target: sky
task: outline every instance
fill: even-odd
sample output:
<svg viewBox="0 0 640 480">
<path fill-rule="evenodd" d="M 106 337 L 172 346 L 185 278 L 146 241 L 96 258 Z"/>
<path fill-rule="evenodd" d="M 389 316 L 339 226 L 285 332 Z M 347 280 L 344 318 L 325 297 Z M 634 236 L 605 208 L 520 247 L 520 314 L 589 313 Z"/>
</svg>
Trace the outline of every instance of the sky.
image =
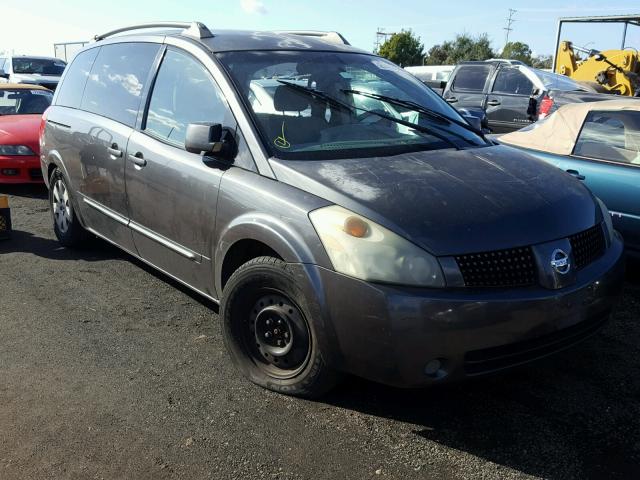
<svg viewBox="0 0 640 480">
<path fill-rule="evenodd" d="M 516 9 L 510 40 L 526 42 L 536 54 L 553 54 L 558 18 L 566 16 L 640 14 L 640 4 L 627 0 L 608 2 L 588 0 L 577 2 L 564 2 L 560 0 L 540 0 L 524 2 L 485 0 L 465 0 L 448 3 L 442 0 L 324 0 L 312 2 L 301 0 L 111 0 L 89 3 L 85 0 L 22 0 L 1 5 L 0 51 L 12 51 L 16 54 L 54 55 L 53 43 L 88 40 L 96 34 L 126 25 L 161 20 L 202 21 L 211 29 L 286 30 L 335 30 L 343 34 L 353 46 L 372 51 L 379 27 L 389 33 L 409 28 L 420 37 L 426 50 L 435 44 L 451 39 L 460 33 L 478 34 L 487 33 L 495 49 L 500 49 L 504 45 L 506 20 L 510 8 Z M 622 26 L 590 26 L 571 27 L 562 33 L 577 44 L 601 49 L 619 48 Z M 627 44 L 640 48 L 640 27 L 631 27 Z"/>
</svg>

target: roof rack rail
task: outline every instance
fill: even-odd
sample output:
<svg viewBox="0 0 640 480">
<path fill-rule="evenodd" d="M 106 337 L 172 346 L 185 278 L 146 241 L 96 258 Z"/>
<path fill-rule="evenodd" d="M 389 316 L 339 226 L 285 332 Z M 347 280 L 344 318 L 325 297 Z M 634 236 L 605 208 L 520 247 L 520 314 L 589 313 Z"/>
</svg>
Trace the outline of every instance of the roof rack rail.
<svg viewBox="0 0 640 480">
<path fill-rule="evenodd" d="M 213 37 L 213 35 L 209 29 L 202 22 L 193 22 L 156 22 L 139 24 L 121 28 L 110 31 L 103 34 L 97 35 L 94 38 L 95 41 L 99 41 L 122 32 L 152 28 L 180 28 L 185 29 L 181 34 L 200 39 Z"/>
<path fill-rule="evenodd" d="M 343 35 L 338 32 L 334 31 L 320 31 L 290 30 L 285 31 L 276 31 L 275 33 L 281 34 L 298 35 L 298 36 L 315 37 L 326 42 L 335 44 L 350 45 L 350 44 Z"/>
</svg>

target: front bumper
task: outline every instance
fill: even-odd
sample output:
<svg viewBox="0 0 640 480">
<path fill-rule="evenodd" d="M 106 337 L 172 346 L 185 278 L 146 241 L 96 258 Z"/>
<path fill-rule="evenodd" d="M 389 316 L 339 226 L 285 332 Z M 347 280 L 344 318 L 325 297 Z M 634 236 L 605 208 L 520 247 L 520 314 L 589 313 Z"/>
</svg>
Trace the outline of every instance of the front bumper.
<svg viewBox="0 0 640 480">
<path fill-rule="evenodd" d="M 7 183 L 17 184 L 28 183 L 43 183 L 43 179 L 39 156 L 0 156 L 0 183 L 6 184 Z"/>
<path fill-rule="evenodd" d="M 320 343 L 326 355 L 325 361 L 334 368 L 389 385 L 408 387 L 424 386 L 445 381 L 457 380 L 494 372 L 545 356 L 570 346 L 594 332 L 606 321 L 622 288 L 624 273 L 623 244 L 618 234 L 602 257 L 578 272 L 575 284 L 554 291 L 540 287 L 505 289 L 482 289 L 462 288 L 441 290 L 388 286 L 363 282 L 317 266 L 300 265 L 300 283 L 306 291 L 307 298 L 316 298 L 313 314 Z M 439 359 L 441 368 L 426 375 L 425 366 L 433 359 Z"/>
</svg>

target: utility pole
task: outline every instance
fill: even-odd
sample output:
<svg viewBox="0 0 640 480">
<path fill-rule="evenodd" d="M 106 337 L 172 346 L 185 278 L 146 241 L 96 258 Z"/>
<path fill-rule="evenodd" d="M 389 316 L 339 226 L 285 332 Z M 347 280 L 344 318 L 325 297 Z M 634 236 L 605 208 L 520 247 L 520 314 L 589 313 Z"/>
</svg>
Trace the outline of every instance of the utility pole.
<svg viewBox="0 0 640 480">
<path fill-rule="evenodd" d="M 387 37 L 394 35 L 396 33 L 390 32 L 386 32 L 385 33 L 384 28 L 380 27 L 379 26 L 376 32 L 376 39 L 374 43 L 374 52 L 378 52 L 380 45 L 387 41 Z"/>
<path fill-rule="evenodd" d="M 512 25 L 516 20 L 512 17 L 517 13 L 517 10 L 509 8 L 509 15 L 507 19 L 506 18 L 507 24 L 507 25 L 504 29 L 506 33 L 505 36 L 505 45 L 510 42 L 509 41 L 509 37 L 512 30 L 513 30 Z"/>
</svg>

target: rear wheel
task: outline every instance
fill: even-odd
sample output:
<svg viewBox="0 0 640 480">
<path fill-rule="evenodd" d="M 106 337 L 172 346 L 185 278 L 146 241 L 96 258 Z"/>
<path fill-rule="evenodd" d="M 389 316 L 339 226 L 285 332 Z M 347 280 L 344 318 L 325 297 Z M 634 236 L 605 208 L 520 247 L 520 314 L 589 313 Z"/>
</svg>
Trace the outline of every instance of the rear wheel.
<svg viewBox="0 0 640 480">
<path fill-rule="evenodd" d="M 81 244 L 86 237 L 86 233 L 79 221 L 75 213 L 71 196 L 67 182 L 61 170 L 57 168 L 51 174 L 49 185 L 49 198 L 55 234 L 61 244 L 66 247 L 75 247 Z"/>
<path fill-rule="evenodd" d="M 307 301 L 298 287 L 286 263 L 273 257 L 259 257 L 244 264 L 232 275 L 225 287 L 221 307 L 225 342 L 234 362 L 247 378 L 258 385 L 280 393 L 305 397 L 316 397 L 326 392 L 335 385 L 338 375 L 325 364 L 318 344 L 313 322 L 306 307 Z"/>
</svg>

